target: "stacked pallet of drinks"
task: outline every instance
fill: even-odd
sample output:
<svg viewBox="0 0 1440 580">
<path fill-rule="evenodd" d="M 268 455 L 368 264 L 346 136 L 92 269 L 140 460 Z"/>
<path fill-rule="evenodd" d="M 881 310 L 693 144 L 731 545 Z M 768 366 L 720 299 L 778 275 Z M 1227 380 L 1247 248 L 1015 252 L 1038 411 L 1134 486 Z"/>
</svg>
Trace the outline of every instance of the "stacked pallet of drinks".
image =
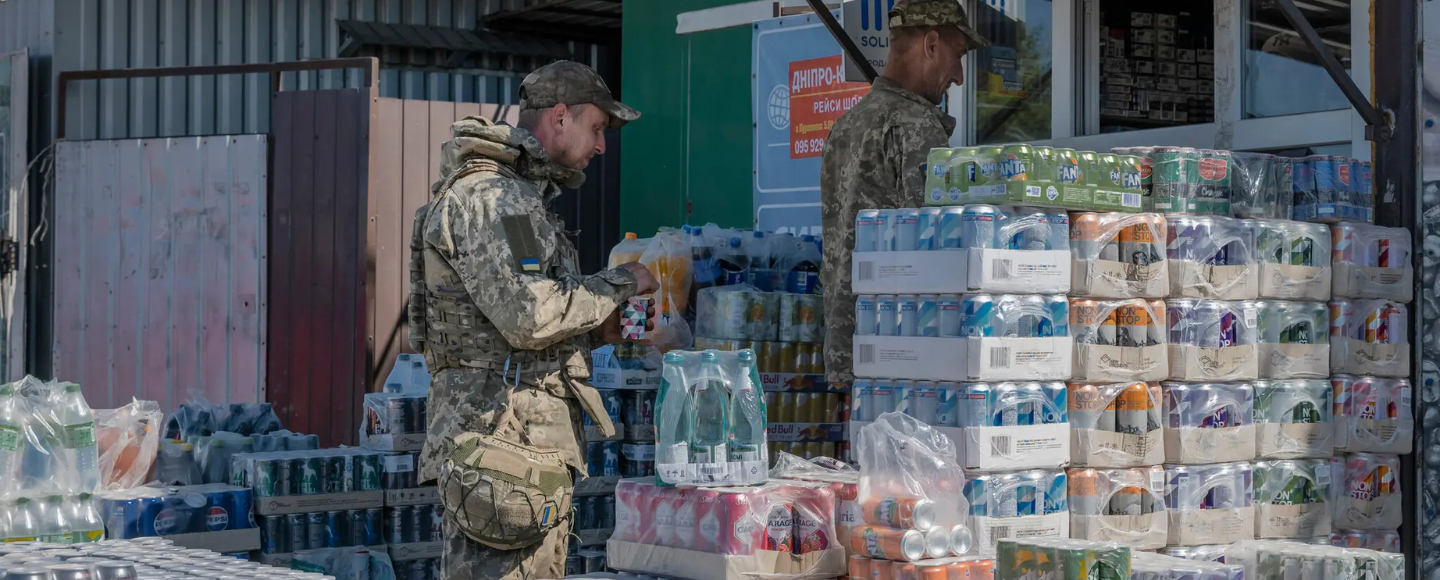
<svg viewBox="0 0 1440 580">
<path fill-rule="evenodd" d="M 1120 543 L 1061 539 L 1040 539 L 1036 540 L 1006 540 L 1001 543 L 995 563 L 995 580 L 1026 580 L 1036 578 L 1053 578 L 1059 580 L 1113 579 L 1118 580 L 1161 580 L 1169 578 L 1184 578 L 1198 580 L 1277 580 L 1305 577 L 1345 579 L 1399 580 L 1405 577 L 1404 558 L 1399 554 L 1387 554 L 1365 549 L 1303 544 L 1294 541 L 1254 540 L 1242 541 L 1218 551 L 1222 556 L 1220 562 L 1198 561 L 1144 552 Z"/>
<path fill-rule="evenodd" d="M 427 436 L 428 424 L 428 384 L 423 377 L 397 377 L 398 369 L 387 383 L 387 392 L 366 394 L 364 398 L 364 416 L 360 435 L 362 448 L 383 452 L 380 459 L 383 506 L 375 510 L 382 525 L 377 545 L 385 548 L 395 566 L 397 580 L 426 580 L 438 572 L 443 538 L 441 530 L 444 515 L 437 488 L 432 483 L 422 486 L 419 480 L 420 458 Z M 396 365 L 408 364 L 413 375 L 423 371 L 423 359 L 414 361 L 397 360 Z"/>
<path fill-rule="evenodd" d="M 628 409 L 628 405 L 643 405 L 648 401 L 647 411 L 652 415 L 655 391 L 600 389 L 599 393 L 609 420 L 616 432 L 608 437 L 601 432 L 594 419 L 587 414 L 582 418 L 586 442 L 585 453 L 587 477 L 577 485 L 572 501 L 575 510 L 574 531 L 569 547 L 570 567 L 583 566 L 585 549 L 602 549 L 615 528 L 615 487 L 619 480 L 631 473 L 636 477 L 653 474 L 654 437 L 653 418 L 646 418 L 640 409 Z M 650 458 L 646 469 L 646 457 Z"/>
<path fill-rule="evenodd" d="M 233 484 L 252 490 L 256 521 L 260 531 L 260 562 L 288 567 L 296 552 L 326 548 L 364 546 L 384 552 L 383 529 L 385 525 L 382 508 L 385 498 L 381 483 L 383 452 L 357 448 L 236 454 L 232 461 Z"/>
</svg>

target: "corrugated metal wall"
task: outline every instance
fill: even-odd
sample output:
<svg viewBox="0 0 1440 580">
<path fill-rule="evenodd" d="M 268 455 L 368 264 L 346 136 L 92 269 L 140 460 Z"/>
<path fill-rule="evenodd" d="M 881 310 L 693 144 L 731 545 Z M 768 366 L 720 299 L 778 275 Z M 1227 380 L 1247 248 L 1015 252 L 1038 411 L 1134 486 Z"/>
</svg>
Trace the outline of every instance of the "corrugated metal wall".
<svg viewBox="0 0 1440 580">
<path fill-rule="evenodd" d="M 92 407 L 113 408 L 135 397 L 158 401 L 164 410 L 200 396 L 213 403 L 260 402 L 265 378 L 267 139 L 264 135 L 229 136 L 57 143 L 55 200 L 56 284 L 53 364 L 57 377 L 81 383 Z"/>
<path fill-rule="evenodd" d="M 334 20 L 343 19 L 466 28 L 475 28 L 479 15 L 500 7 L 475 0 L 71 0 L 55 13 L 56 71 L 270 62 L 337 57 L 342 39 Z M 68 98 L 68 139 L 82 139 L 267 132 L 269 128 L 269 80 L 265 74 L 216 77 L 122 80 L 77 83 Z M 517 100 L 520 73 L 476 71 L 440 73 L 382 70 L 379 86 L 382 96 L 410 99 L 507 104 Z M 290 89 L 354 88 L 360 86 L 359 72 L 287 73 L 282 82 Z M 571 43 L 577 57 L 594 65 L 596 51 L 588 45 Z M 2 4 L 61 4 L 38 0 L 14 0 Z"/>
</svg>

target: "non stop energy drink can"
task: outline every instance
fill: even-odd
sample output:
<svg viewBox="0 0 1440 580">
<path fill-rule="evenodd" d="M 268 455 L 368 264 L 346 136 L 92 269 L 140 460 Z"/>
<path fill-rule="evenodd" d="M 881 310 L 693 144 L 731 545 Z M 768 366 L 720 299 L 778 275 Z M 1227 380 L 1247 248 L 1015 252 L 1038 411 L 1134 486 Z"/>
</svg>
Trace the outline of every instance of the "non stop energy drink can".
<svg viewBox="0 0 1440 580">
<path fill-rule="evenodd" d="M 881 251 L 880 243 L 885 226 L 880 211 L 873 209 L 865 209 L 857 212 L 855 226 L 855 252 L 872 252 Z"/>
<path fill-rule="evenodd" d="M 965 208 L 958 206 L 943 207 L 940 219 L 940 229 L 937 249 L 950 250 L 957 250 L 967 247 L 963 237 L 964 233 L 963 221 Z"/>
<path fill-rule="evenodd" d="M 998 221 L 1001 213 L 998 207 L 982 204 L 965 205 L 961 215 L 960 236 L 965 248 L 980 248 L 993 249 L 998 247 L 997 240 Z"/>
<path fill-rule="evenodd" d="M 926 207 L 918 209 L 917 239 L 914 250 L 927 251 L 941 249 L 942 245 L 940 235 L 943 210 L 938 207 Z"/>
</svg>

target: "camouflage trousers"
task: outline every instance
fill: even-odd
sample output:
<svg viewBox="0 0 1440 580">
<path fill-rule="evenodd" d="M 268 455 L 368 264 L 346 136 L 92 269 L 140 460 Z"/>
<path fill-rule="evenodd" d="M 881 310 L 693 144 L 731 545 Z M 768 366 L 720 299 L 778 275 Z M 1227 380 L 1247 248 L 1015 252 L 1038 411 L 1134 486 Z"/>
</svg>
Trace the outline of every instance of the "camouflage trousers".
<svg viewBox="0 0 1440 580">
<path fill-rule="evenodd" d="M 515 550 L 499 550 L 472 541 L 461 532 L 452 516 L 447 514 L 443 520 L 443 531 L 445 539 L 441 565 L 441 576 L 438 580 L 553 580 L 565 577 L 565 565 L 572 520 L 568 519 L 551 531 L 543 541 L 531 547 Z"/>
</svg>

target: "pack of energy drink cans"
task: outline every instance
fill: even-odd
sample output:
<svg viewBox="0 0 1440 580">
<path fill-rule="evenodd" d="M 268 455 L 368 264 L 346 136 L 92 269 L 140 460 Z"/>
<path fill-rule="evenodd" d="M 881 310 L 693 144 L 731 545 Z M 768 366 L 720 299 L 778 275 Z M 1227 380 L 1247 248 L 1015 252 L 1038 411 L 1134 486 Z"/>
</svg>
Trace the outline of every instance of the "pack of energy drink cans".
<svg viewBox="0 0 1440 580">
<path fill-rule="evenodd" d="M 1334 448 L 1338 451 L 1407 454 L 1412 451 L 1415 423 L 1412 410 L 1412 385 L 1408 380 L 1336 374 L 1329 381 L 1332 390 L 1333 412 L 1337 425 Z"/>
<path fill-rule="evenodd" d="M 956 294 L 903 294 L 899 295 L 860 295 L 856 297 L 855 334 L 859 336 L 957 337 L 994 337 L 1027 338 L 1069 336 L 1069 303 L 1064 295 Z"/>
<path fill-rule="evenodd" d="M 1173 147 L 1127 147 L 1111 149 L 1117 153 L 1139 158 L 1142 168 L 1142 187 L 1148 198 L 1147 209 L 1163 213 L 1174 213 L 1231 216 L 1232 181 L 1234 164 L 1230 151 Z"/>
<path fill-rule="evenodd" d="M 1172 299 L 1166 301 L 1166 313 L 1165 320 L 1169 330 L 1170 378 L 1180 380 L 1215 381 L 1231 381 L 1252 380 L 1258 376 L 1259 309 L 1254 301 L 1226 301 L 1195 299 Z"/>
<path fill-rule="evenodd" d="M 1132 565 L 1131 580 L 1243 580 L 1244 569 L 1240 566 L 1207 561 L 1189 560 L 1167 555 L 1136 551 L 1132 554 L 1131 567 Z"/>
<path fill-rule="evenodd" d="M 1331 246 L 1330 227 L 1325 225 L 1284 220 L 1256 219 L 1245 221 L 1251 228 L 1255 238 L 1258 269 L 1260 275 L 1258 292 L 1260 297 L 1285 299 L 1322 301 L 1330 298 L 1333 272 L 1331 260 L 1325 249 Z"/>
<path fill-rule="evenodd" d="M 1127 154 L 1091 152 L 1022 144 L 973 148 L 933 148 L 928 156 L 925 196 L 927 206 L 979 203 L 1010 204 L 1035 204 L 1053 207 L 1102 211 L 1139 212 L 1145 209 L 1143 183 L 1145 173 L 1141 158 Z"/>
<path fill-rule="evenodd" d="M 1069 537 L 1068 475 L 1061 469 L 1038 469 L 995 474 L 971 474 L 965 481 L 964 494 L 969 506 L 970 528 L 973 532 L 975 548 L 982 557 L 994 556 L 997 543 L 1007 538 Z"/>
<path fill-rule="evenodd" d="M 1327 580 L 1402 580 L 1406 577 L 1404 555 L 1399 553 L 1386 553 L 1365 549 L 1277 540 L 1258 540 L 1236 544 L 1226 551 L 1225 563 L 1243 566 L 1246 580 L 1292 580 L 1298 578 L 1321 578 Z"/>
<path fill-rule="evenodd" d="M 1166 480 L 1163 467 L 1154 466 L 1138 468 L 1110 469 L 1074 468 L 1068 469 L 1071 531 L 1072 537 L 1091 540 L 1120 542 L 1138 549 L 1157 549 L 1165 546 L 1168 532 L 1168 516 L 1164 497 Z"/>
<path fill-rule="evenodd" d="M 1162 298 L 1168 293 L 1167 222 L 1163 215 L 1152 213 L 1137 214 L 1115 213 L 1075 213 L 1071 215 L 1070 246 L 1073 261 L 1071 295 L 1101 298 Z"/>
<path fill-rule="evenodd" d="M 1070 304 L 1070 329 L 1074 338 L 1073 379 L 1102 382 L 1145 381 L 1163 380 L 1169 377 L 1168 330 L 1165 302 L 1159 300 L 1131 299 L 1106 301 L 1075 297 Z"/>
<path fill-rule="evenodd" d="M 1336 298 L 1329 303 L 1330 317 L 1331 372 L 1399 378 L 1409 376 L 1411 367 L 1410 346 L 1408 336 L 1408 307 L 1403 303 L 1381 299 L 1354 299 Z"/>
<path fill-rule="evenodd" d="M 1327 304 L 1320 302 L 1306 302 L 1275 300 L 1260 300 L 1255 303 L 1258 314 L 1259 332 L 1258 355 L 1258 374 L 1260 378 L 1281 379 L 1324 378 L 1330 374 L 1330 350 L 1329 339 L 1330 313 Z"/>
<path fill-rule="evenodd" d="M 885 209 L 864 209 L 857 212 L 855 224 L 855 252 L 893 252 L 976 249 L 998 249 L 1040 251 L 1067 250 L 1071 230 L 1069 214 L 1065 210 L 1023 206 L 975 204 L 940 207 Z"/>
<path fill-rule="evenodd" d="M 1352 221 L 1359 222 L 1374 222 L 1374 199 L 1371 163 L 1342 156 L 1314 155 L 1301 158 L 1290 159 L 1293 174 L 1292 187 L 1294 194 L 1292 219 L 1322 222 Z"/>
<path fill-rule="evenodd" d="M 749 285 L 732 285 L 701 289 L 697 296 L 696 335 L 710 339 L 772 342 L 817 343 L 823 341 L 823 299 L 822 295 L 761 291 Z"/>
<path fill-rule="evenodd" d="M 1259 284 L 1254 231 L 1247 221 L 1215 216 L 1193 215 L 1169 216 L 1167 232 L 1167 257 L 1169 261 L 1170 296 L 1225 300 L 1242 300 L 1257 298 Z"/>
<path fill-rule="evenodd" d="M 1335 267 L 1333 295 L 1337 297 L 1390 299 L 1401 302 L 1410 302 L 1413 297 L 1413 245 L 1410 231 L 1405 228 L 1392 228 L 1349 222 L 1331 225 L 1332 252 L 1330 257 Z"/>
<path fill-rule="evenodd" d="M 1252 539 L 1255 533 L 1252 477 L 1253 465 L 1244 461 L 1203 465 L 1165 465 L 1166 487 L 1164 498 L 1169 515 L 1168 546 L 1223 544 Z"/>
<path fill-rule="evenodd" d="M 1071 464 L 1078 466 L 1109 468 L 1139 467 L 1160 464 L 1165 460 L 1162 432 L 1163 421 L 1161 388 L 1158 383 L 1137 382 L 1104 384 L 1072 382 L 1069 386 L 1071 433 Z"/>
<path fill-rule="evenodd" d="M 1256 510 L 1256 538 L 1310 538 L 1329 535 L 1331 528 L 1331 465 L 1327 459 L 1267 460 L 1254 462 L 1252 479 Z"/>
<path fill-rule="evenodd" d="M 1131 576 L 1132 548 L 1118 543 L 1068 539 L 1003 539 L 996 548 L 996 580 L 1128 580 Z"/>
<path fill-rule="evenodd" d="M 1256 428 L 1256 457 L 1263 459 L 1287 459 L 1326 458 L 1333 454 L 1335 443 L 1336 418 L 1333 412 L 1333 396 L 1330 381 L 1322 379 L 1294 379 L 1290 380 L 1254 380 L 1254 417 Z"/>
<path fill-rule="evenodd" d="M 1360 548 L 1381 552 L 1398 553 L 1402 551 L 1398 532 L 1391 530 L 1334 530 L 1328 538 L 1331 545 L 1339 547 Z"/>
<path fill-rule="evenodd" d="M 1351 529 L 1398 529 L 1406 517 L 1403 509 L 1399 471 L 1400 461 L 1398 455 L 1370 453 L 1348 453 L 1328 459 L 1334 486 L 1332 496 L 1332 513 L 1333 523 L 1336 528 Z"/>
<path fill-rule="evenodd" d="M 1256 452 L 1254 418 L 1254 387 L 1248 383 L 1191 383 L 1163 382 L 1162 411 L 1165 417 L 1165 443 L 1167 464 L 1202 464 L 1253 460 Z"/>
</svg>

